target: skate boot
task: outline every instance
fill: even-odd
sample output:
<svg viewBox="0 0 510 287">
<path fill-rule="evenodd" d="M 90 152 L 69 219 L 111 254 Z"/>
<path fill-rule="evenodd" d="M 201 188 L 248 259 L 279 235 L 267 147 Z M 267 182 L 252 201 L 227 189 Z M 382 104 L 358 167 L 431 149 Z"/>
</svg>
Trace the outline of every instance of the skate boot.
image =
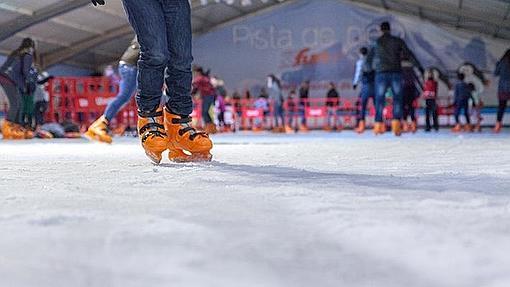
<svg viewBox="0 0 510 287">
<path fill-rule="evenodd" d="M 205 132 L 208 134 L 213 134 L 217 133 L 217 129 L 215 124 L 213 123 L 210 123 L 206 124 L 205 128 Z"/>
<path fill-rule="evenodd" d="M 285 130 L 285 133 L 289 134 L 294 133 L 294 129 L 289 125 L 285 125 L 284 132 Z"/>
<path fill-rule="evenodd" d="M 167 135 L 165 131 L 163 111 L 160 107 L 159 109 L 154 112 L 144 113 L 138 112 L 138 132 L 141 142 L 146 154 L 155 164 L 160 164 L 162 157 L 162 153 L 167 149 L 168 143 L 168 139 Z"/>
<path fill-rule="evenodd" d="M 409 123 L 407 121 L 403 121 L 405 122 L 402 122 L 401 127 L 402 132 L 407 133 L 411 131 L 411 129 Z"/>
<path fill-rule="evenodd" d="M 392 131 L 395 136 L 401 136 L 402 133 L 401 124 L 400 120 L 392 120 Z"/>
<path fill-rule="evenodd" d="M 213 158 L 210 152 L 213 146 L 212 142 L 206 133 L 196 131 L 191 125 L 192 117 L 184 117 L 171 113 L 165 106 L 164 113 L 164 125 L 167 135 L 168 133 L 167 145 L 169 152 L 169 160 L 176 162 L 196 162 L 209 161 Z"/>
<path fill-rule="evenodd" d="M 90 126 L 85 134 L 84 134 L 86 138 L 93 141 L 97 141 L 111 144 L 112 142 L 112 137 L 109 135 L 108 130 L 108 121 L 105 117 L 104 115 L 99 118 L 93 123 Z"/>
<path fill-rule="evenodd" d="M 410 130 L 412 133 L 416 133 L 417 131 L 417 122 L 415 121 L 413 121 L 410 126 Z"/>
<path fill-rule="evenodd" d="M 24 132 L 19 125 L 18 125 L 6 120 L 4 120 L 2 126 L 3 139 L 8 140 L 18 140 L 25 139 L 25 134 Z"/>
<path fill-rule="evenodd" d="M 502 128 L 502 124 L 501 122 L 497 122 L 495 126 L 493 131 L 495 132 L 493 133 L 500 133 Z"/>
<path fill-rule="evenodd" d="M 365 122 L 366 121 L 361 120 L 358 125 L 358 126 L 355 131 L 359 134 L 365 133 L 364 132 L 366 128 L 365 123 Z"/>
<path fill-rule="evenodd" d="M 452 127 L 452 132 L 457 133 L 462 131 L 462 128 L 460 124 L 456 124 L 454 127 L 453 129 Z"/>
<path fill-rule="evenodd" d="M 385 124 L 382 122 L 376 122 L 374 125 L 373 131 L 375 135 L 381 135 L 385 133 Z"/>
<path fill-rule="evenodd" d="M 466 124 L 465 126 L 464 124 L 464 128 L 463 126 L 465 132 L 473 132 L 473 126 L 470 124 Z"/>
</svg>

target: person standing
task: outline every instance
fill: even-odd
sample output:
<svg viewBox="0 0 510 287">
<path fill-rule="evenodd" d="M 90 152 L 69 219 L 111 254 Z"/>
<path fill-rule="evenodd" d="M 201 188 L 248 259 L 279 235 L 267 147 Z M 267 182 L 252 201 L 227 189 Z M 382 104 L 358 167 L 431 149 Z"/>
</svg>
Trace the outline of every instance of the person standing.
<svg viewBox="0 0 510 287">
<path fill-rule="evenodd" d="M 122 0 L 128 19 L 136 34 L 140 45 L 140 57 L 138 63 L 138 91 L 136 97 L 138 109 L 138 132 L 146 155 L 156 164 L 162 161 L 162 154 L 165 150 L 169 150 L 169 160 L 178 162 L 211 160 L 212 156 L 210 152 L 213 146 L 212 142 L 206 133 L 196 131 L 191 125 L 192 120 L 190 116 L 193 107 L 191 94 L 192 80 L 191 64 L 193 60 L 192 53 L 191 9 L 189 1 L 185 0 Z M 160 107 L 162 83 L 166 83 L 167 94 L 169 98 L 163 108 Z M 95 5 L 105 5 L 105 0 L 90 0 Z"/>
<path fill-rule="evenodd" d="M 375 73 L 372 66 L 373 55 L 374 51 L 373 48 L 369 49 L 368 47 L 362 47 L 359 51 L 359 58 L 356 63 L 356 69 L 354 78 L 353 83 L 353 88 L 355 91 L 361 82 L 360 104 L 361 106 L 358 122 L 358 126 L 355 131 L 360 134 L 364 132 L 366 127 L 365 121 L 367 112 L 368 102 L 371 97 L 374 102 L 375 94 Z"/>
<path fill-rule="evenodd" d="M 437 102 L 436 104 L 438 89 L 438 83 L 434 76 L 434 71 L 430 68 L 426 73 L 426 80 L 424 86 L 423 97 L 425 100 L 426 107 L 425 111 L 426 115 L 426 127 L 425 131 L 430 133 L 431 129 L 431 116 L 433 120 L 433 125 L 436 132 L 439 131 L 439 125 L 437 109 Z"/>
<path fill-rule="evenodd" d="M 136 87 L 137 66 L 136 65 L 139 56 L 140 48 L 136 36 L 122 56 L 119 62 L 119 66 L 118 70 L 120 75 L 119 92 L 113 100 L 107 106 L 102 116 L 92 123 L 85 134 L 88 139 L 108 143 L 112 143 L 112 138 L 109 132 L 109 124 L 123 106 L 128 103 L 131 98 L 134 94 Z"/>
<path fill-rule="evenodd" d="M 338 125 L 339 118 L 338 120 L 338 108 L 340 101 L 340 96 L 336 86 L 334 82 L 329 82 L 329 89 L 326 96 L 327 117 L 327 121 L 326 125 L 324 129 L 327 131 L 336 130 L 341 130 L 343 127 Z"/>
<path fill-rule="evenodd" d="M 306 116 L 306 111 L 309 106 L 309 96 L 310 82 L 311 81 L 307 80 L 302 83 L 300 88 L 299 89 L 299 104 L 301 116 L 302 116 L 301 121 L 299 128 L 299 130 L 304 132 L 308 131 Z"/>
<path fill-rule="evenodd" d="M 274 74 L 270 74 L 267 78 L 268 97 L 271 102 L 273 106 L 273 113 L 274 119 L 273 132 L 285 132 L 285 121 L 284 117 L 283 100 L 284 102 L 282 91 L 281 82 Z"/>
<path fill-rule="evenodd" d="M 9 109 L 5 120 L 2 125 L 3 139 L 26 139 L 33 138 L 33 133 L 23 127 L 23 95 L 29 94 L 29 88 L 30 70 L 32 67 L 35 50 L 35 44 L 33 40 L 29 38 L 22 39 L 21 45 L 9 55 L 6 61 L 0 68 L 0 84 L 3 88 L 7 96 L 9 103 Z"/>
<path fill-rule="evenodd" d="M 496 65 L 495 75 L 499 76 L 498 93 L 498 97 L 499 103 L 498 107 L 497 120 L 496 124 L 494 128 L 494 132 L 499 133 L 502 128 L 502 122 L 503 118 L 507 105 L 508 100 L 510 100 L 510 49 L 508 49 L 500 61 Z"/>
<path fill-rule="evenodd" d="M 215 106 L 215 102 L 216 90 L 212 83 L 208 72 L 205 72 L 202 67 L 196 66 L 193 70 L 194 74 L 194 78 L 192 84 L 192 90 L 191 94 L 199 94 L 202 102 L 202 118 L 204 122 L 206 132 L 212 134 L 217 132 L 217 130 L 214 122 L 215 114 L 214 108 Z"/>
<path fill-rule="evenodd" d="M 376 121 L 374 129 L 375 134 L 384 134 L 383 111 L 386 93 L 389 87 L 393 95 L 393 110 L 392 131 L 397 136 L 401 136 L 401 122 L 403 115 L 402 74 L 402 62 L 403 56 L 408 57 L 412 64 L 420 69 L 423 74 L 423 68 L 406 44 L 401 38 L 391 35 L 391 27 L 389 22 L 383 22 L 380 27 L 383 34 L 376 42 L 374 54 L 374 64 L 376 73 L 375 77 L 376 93 Z"/>
<path fill-rule="evenodd" d="M 416 99 L 419 98 L 420 92 L 423 89 L 422 84 L 420 79 L 417 75 L 414 68 L 407 55 L 404 55 L 402 63 L 402 83 L 403 105 L 403 111 L 402 130 L 405 132 L 410 132 L 415 133 L 417 130 L 417 122 L 415 104 L 416 106 Z M 411 123 L 407 122 L 410 117 L 411 119 Z"/>
<path fill-rule="evenodd" d="M 458 81 L 455 87 L 454 93 L 455 113 L 455 118 L 456 124 L 452 131 L 455 132 L 461 132 L 462 128 L 460 122 L 460 116 L 462 110 L 465 116 L 466 122 L 464 129 L 466 131 L 471 131 L 471 125 L 469 109 L 469 100 L 471 97 L 472 90 L 469 86 L 465 81 L 465 75 L 459 72 L 457 76 Z"/>
</svg>

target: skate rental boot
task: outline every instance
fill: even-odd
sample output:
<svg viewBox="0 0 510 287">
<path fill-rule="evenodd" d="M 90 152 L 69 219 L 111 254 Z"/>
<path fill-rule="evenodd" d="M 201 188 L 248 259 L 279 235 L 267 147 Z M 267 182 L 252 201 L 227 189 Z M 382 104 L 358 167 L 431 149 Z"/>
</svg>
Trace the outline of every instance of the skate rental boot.
<svg viewBox="0 0 510 287">
<path fill-rule="evenodd" d="M 165 107 L 164 112 L 164 117 L 165 129 L 168 136 L 167 145 L 169 152 L 169 160 L 175 162 L 196 162 L 211 161 L 212 157 L 210 150 L 212 149 L 213 145 L 207 133 L 196 131 L 191 125 L 191 117 L 180 116 L 172 113 Z"/>
<path fill-rule="evenodd" d="M 381 122 L 376 122 L 374 125 L 373 131 L 375 135 L 381 135 L 385 133 L 386 132 L 385 123 Z"/>
<path fill-rule="evenodd" d="M 364 120 L 361 120 L 358 125 L 358 126 L 355 130 L 356 133 L 360 134 L 364 133 L 365 129 L 366 129 L 365 122 Z"/>
<path fill-rule="evenodd" d="M 109 134 L 108 129 L 108 121 L 105 117 L 104 115 L 99 118 L 93 123 L 90 126 L 85 134 L 84 134 L 86 138 L 90 139 L 89 140 L 102 142 L 110 144 L 112 143 L 112 138 Z"/>
<path fill-rule="evenodd" d="M 146 154 L 153 163 L 158 164 L 160 163 L 162 158 L 162 154 L 167 148 L 168 143 L 168 139 L 167 135 L 165 131 L 163 111 L 160 107 L 156 112 L 143 113 L 139 111 L 138 116 L 138 125 L 137 123 L 139 137 L 140 137 L 142 146 L 144 149 Z"/>
<path fill-rule="evenodd" d="M 21 128 L 20 126 L 9 121 L 5 120 L 4 120 L 2 125 L 2 129 L 3 139 L 8 140 L 18 140 L 25 139 L 25 133 Z"/>
<path fill-rule="evenodd" d="M 500 133 L 502 128 L 502 122 L 496 122 L 496 124 L 493 130 L 494 133 Z"/>
<path fill-rule="evenodd" d="M 402 135 L 402 131 L 401 124 L 400 120 L 392 120 L 392 131 L 395 136 L 400 136 Z"/>
</svg>

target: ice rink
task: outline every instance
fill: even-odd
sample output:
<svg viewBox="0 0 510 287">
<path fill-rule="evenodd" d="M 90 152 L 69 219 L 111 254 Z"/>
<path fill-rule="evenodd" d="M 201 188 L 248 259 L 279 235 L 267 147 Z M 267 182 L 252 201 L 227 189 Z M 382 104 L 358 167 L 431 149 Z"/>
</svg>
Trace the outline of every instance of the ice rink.
<svg viewBox="0 0 510 287">
<path fill-rule="evenodd" d="M 446 131 L 439 134 L 376 138 L 369 134 L 359 136 L 349 132 L 332 134 L 312 133 L 305 135 L 276 136 L 268 134 L 215 136 L 214 162 L 202 164 L 172 164 L 152 165 L 141 150 L 137 139 L 127 138 L 119 139 L 111 146 L 75 140 L 0 142 L 0 286 L 28 287 L 87 286 L 204 286 L 233 287 L 417 286 L 510 287 L 510 133 L 453 135 Z"/>
</svg>

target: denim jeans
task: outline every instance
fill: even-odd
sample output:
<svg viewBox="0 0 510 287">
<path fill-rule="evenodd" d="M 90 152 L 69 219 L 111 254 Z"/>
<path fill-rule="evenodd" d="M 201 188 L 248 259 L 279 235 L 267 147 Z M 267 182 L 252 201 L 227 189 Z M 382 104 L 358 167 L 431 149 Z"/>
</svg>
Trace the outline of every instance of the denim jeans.
<svg viewBox="0 0 510 287">
<path fill-rule="evenodd" d="M 274 116 L 274 122 L 276 127 L 280 126 L 280 124 L 283 125 L 285 124 L 284 116 L 284 112 L 283 103 L 281 102 L 275 101 L 274 104 L 274 112 L 273 110 Z"/>
<path fill-rule="evenodd" d="M 188 0 L 123 0 L 123 4 L 130 23 L 135 31 L 139 42 L 141 51 L 138 66 L 138 93 L 136 98 L 139 111 L 143 113 L 154 111 L 159 105 L 162 95 L 161 90 L 165 81 L 169 98 L 166 105 L 173 113 L 181 115 L 189 115 L 192 111 L 191 84 L 192 80 L 191 65 L 193 60 L 192 50 L 191 10 Z"/>
<path fill-rule="evenodd" d="M 119 73 L 121 78 L 120 83 L 119 92 L 114 99 L 107 106 L 104 114 L 107 120 L 110 121 L 114 118 L 120 109 L 127 103 L 128 103 L 136 88 L 136 84 L 137 70 L 136 66 L 123 64 L 119 66 Z"/>
<path fill-rule="evenodd" d="M 383 122 L 383 112 L 385 101 L 385 95 L 388 89 L 391 88 L 393 96 L 393 119 L 401 120 L 403 112 L 402 85 L 401 76 L 401 72 L 380 72 L 376 74 L 375 82 L 376 88 L 376 96 L 375 100 L 376 110 L 376 122 Z"/>
<path fill-rule="evenodd" d="M 361 95 L 361 111 L 359 120 L 365 120 L 367 111 L 368 102 L 370 98 L 374 99 L 375 97 L 375 85 L 373 76 L 365 76 L 365 74 L 362 78 Z"/>
<path fill-rule="evenodd" d="M 215 101 L 215 97 L 214 95 L 211 95 L 207 96 L 203 96 L 202 99 L 202 117 L 205 124 L 209 124 L 214 122 L 213 114 L 211 112 L 211 108 L 214 108 Z"/>
<path fill-rule="evenodd" d="M 432 117 L 434 126 L 434 129 L 437 130 L 439 129 L 439 125 L 437 109 L 437 104 L 435 99 L 426 99 L 426 111 L 425 109 L 426 117 L 426 129 L 430 131 L 431 127 L 430 117 Z"/>
<path fill-rule="evenodd" d="M 498 122 L 502 122 L 503 118 L 507 105 L 507 100 L 500 99 L 499 102 L 497 116 L 497 120 Z"/>
<path fill-rule="evenodd" d="M 455 119 L 457 124 L 460 124 L 460 118 L 461 110 L 463 110 L 466 121 L 467 124 L 471 124 L 470 123 L 469 102 L 468 102 L 467 98 L 466 100 L 456 100 L 455 105 Z"/>
</svg>

